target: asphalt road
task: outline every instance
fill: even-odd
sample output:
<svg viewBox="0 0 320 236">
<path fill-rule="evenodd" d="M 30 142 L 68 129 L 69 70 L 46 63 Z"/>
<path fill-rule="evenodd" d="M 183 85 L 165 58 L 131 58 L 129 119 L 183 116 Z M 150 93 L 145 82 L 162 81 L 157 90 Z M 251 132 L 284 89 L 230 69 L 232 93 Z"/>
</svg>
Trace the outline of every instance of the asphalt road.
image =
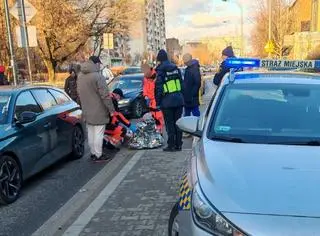
<svg viewBox="0 0 320 236">
<path fill-rule="evenodd" d="M 29 236 L 34 232 L 76 193 L 80 191 L 82 187 L 102 169 L 107 163 L 93 163 L 88 160 L 88 154 L 80 160 L 74 161 L 63 160 L 27 181 L 24 186 L 20 198 L 13 204 L 6 206 L 0 206 L 0 236 Z M 184 148 L 190 148 L 192 143 L 192 138 L 184 139 Z"/>
<path fill-rule="evenodd" d="M 21 195 L 17 202 L 7 206 L 0 206 L 0 236 L 19 236 L 30 235 L 39 227 L 82 187 L 86 183 L 101 169 L 103 168 L 106 163 L 93 163 L 88 160 L 88 155 L 81 160 L 71 161 L 63 160 L 29 180 L 26 182 Z"/>
</svg>

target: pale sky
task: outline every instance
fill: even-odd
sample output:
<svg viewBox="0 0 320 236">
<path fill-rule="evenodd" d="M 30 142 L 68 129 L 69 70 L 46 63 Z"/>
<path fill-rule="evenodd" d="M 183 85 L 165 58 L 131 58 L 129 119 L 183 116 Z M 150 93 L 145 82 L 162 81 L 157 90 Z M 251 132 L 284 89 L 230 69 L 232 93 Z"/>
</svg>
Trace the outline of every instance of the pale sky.
<svg viewBox="0 0 320 236">
<path fill-rule="evenodd" d="M 249 37 L 252 24 L 249 13 L 254 9 L 254 0 L 230 0 L 226 3 L 221 0 L 165 0 L 166 18 L 167 38 L 174 37 L 183 40 L 196 40 L 204 37 L 228 35 L 234 35 L 232 36 L 240 35 L 240 21 L 241 17 L 240 10 L 236 2 L 242 3 L 244 10 L 244 33 Z"/>
</svg>

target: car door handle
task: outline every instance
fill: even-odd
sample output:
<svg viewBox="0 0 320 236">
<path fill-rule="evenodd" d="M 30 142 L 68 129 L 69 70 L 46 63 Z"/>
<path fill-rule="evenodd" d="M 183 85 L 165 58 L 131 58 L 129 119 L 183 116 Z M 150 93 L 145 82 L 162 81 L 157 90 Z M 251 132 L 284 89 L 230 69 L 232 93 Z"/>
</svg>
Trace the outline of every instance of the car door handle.
<svg viewBox="0 0 320 236">
<path fill-rule="evenodd" d="M 51 127 L 51 123 L 49 122 L 45 124 L 44 127 L 45 129 L 46 127 L 46 129 Z"/>
</svg>

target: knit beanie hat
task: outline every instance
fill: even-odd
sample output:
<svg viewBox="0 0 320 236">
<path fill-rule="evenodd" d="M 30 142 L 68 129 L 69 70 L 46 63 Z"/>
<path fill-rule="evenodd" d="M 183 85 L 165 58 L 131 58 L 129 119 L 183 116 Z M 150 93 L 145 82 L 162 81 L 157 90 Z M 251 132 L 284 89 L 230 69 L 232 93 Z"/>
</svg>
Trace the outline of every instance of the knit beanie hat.
<svg viewBox="0 0 320 236">
<path fill-rule="evenodd" d="M 157 57 L 157 61 L 162 62 L 167 61 L 168 60 L 168 56 L 166 51 L 163 49 L 161 49 L 158 54 Z"/>
<path fill-rule="evenodd" d="M 229 57 L 234 57 L 234 54 L 232 46 L 230 46 L 226 47 L 222 52 L 222 55 Z"/>
</svg>

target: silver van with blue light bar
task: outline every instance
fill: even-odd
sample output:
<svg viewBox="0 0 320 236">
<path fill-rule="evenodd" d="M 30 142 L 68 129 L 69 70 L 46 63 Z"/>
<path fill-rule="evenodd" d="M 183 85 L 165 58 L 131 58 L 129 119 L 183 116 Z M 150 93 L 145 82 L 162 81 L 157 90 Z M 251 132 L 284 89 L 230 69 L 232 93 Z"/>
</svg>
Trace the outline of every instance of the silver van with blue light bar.
<svg viewBox="0 0 320 236">
<path fill-rule="evenodd" d="M 195 117 L 184 117 L 178 120 L 177 124 L 182 131 L 194 135 L 195 139 L 187 170 L 181 181 L 178 200 L 170 213 L 169 228 L 169 236 L 242 236 L 246 235 L 263 236 L 271 236 L 319 235 L 320 229 L 320 141 L 320 75 L 286 70 L 320 68 L 320 61 L 310 61 L 266 60 L 239 58 L 227 59 L 226 63 L 232 70 L 224 78 L 203 115 L 199 118 Z M 256 70 L 235 72 L 244 67 L 249 68 L 279 69 L 276 71 L 262 71 Z"/>
</svg>

